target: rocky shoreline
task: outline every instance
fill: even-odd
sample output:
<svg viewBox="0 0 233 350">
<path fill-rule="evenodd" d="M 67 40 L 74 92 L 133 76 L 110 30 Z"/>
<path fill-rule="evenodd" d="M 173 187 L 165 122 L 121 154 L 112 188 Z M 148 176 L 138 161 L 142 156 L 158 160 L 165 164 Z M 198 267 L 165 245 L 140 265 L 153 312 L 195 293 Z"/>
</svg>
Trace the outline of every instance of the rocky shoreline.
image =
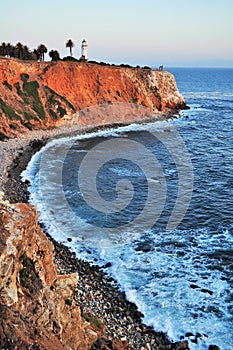
<svg viewBox="0 0 233 350">
<path fill-rule="evenodd" d="M 54 246 L 54 260 L 58 274 L 63 274 L 78 273 L 79 281 L 75 291 L 73 300 L 69 300 L 70 304 L 74 303 L 80 307 L 83 318 L 87 321 L 91 323 L 99 335 L 97 341 L 92 345 L 91 349 L 177 349 L 188 349 L 188 343 L 182 339 L 182 342 L 174 343 L 170 342 L 164 333 L 155 331 L 142 323 L 142 315 L 134 304 L 127 301 L 123 292 L 121 292 L 117 283 L 104 272 L 104 267 L 101 269 L 97 266 L 92 265 L 75 257 L 74 253 L 71 253 L 68 248 L 49 237 Z M 25 184 L 21 182 L 20 174 L 26 167 L 32 155 L 38 151 L 49 139 L 77 133 L 82 133 L 90 131 L 94 132 L 93 128 L 77 129 L 69 126 L 47 131 L 34 131 L 26 135 L 0 143 L 0 153 L 2 157 L 2 161 L 0 167 L 0 184 L 8 200 L 13 203 L 24 202 L 28 201 L 27 183 Z"/>
</svg>

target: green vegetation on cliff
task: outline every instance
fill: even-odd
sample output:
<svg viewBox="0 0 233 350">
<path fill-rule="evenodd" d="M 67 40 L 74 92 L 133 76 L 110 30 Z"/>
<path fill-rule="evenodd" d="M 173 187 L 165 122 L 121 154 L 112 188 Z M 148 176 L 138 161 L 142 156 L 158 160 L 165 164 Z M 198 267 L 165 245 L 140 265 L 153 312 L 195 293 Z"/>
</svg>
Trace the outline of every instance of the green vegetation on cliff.
<svg viewBox="0 0 233 350">
<path fill-rule="evenodd" d="M 41 101 L 38 91 L 39 87 L 39 85 L 37 81 L 28 81 L 29 77 L 27 74 L 21 74 L 21 79 L 23 82 L 22 87 L 22 91 L 21 88 L 20 83 L 15 83 L 15 87 L 19 96 L 23 99 L 24 103 L 31 106 L 34 111 L 35 111 L 39 118 L 43 120 L 47 118 L 46 117 L 42 102 Z"/>
<path fill-rule="evenodd" d="M 60 95 L 50 88 L 51 87 L 45 86 L 45 90 L 50 93 L 49 102 L 52 103 L 57 102 L 59 101 L 55 98 L 57 98 L 65 102 L 69 108 L 75 112 L 75 108 L 74 107 L 64 96 Z"/>
<path fill-rule="evenodd" d="M 20 116 L 5 102 L 0 98 L 0 110 L 2 110 L 4 114 L 8 117 L 9 117 L 10 120 L 21 120 Z"/>
</svg>

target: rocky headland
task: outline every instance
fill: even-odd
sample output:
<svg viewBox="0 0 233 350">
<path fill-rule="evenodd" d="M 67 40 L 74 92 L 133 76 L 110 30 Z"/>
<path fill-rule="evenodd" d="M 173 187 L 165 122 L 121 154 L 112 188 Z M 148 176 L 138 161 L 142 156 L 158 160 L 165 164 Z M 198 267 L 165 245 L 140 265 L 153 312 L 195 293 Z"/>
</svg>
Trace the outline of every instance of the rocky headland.
<svg viewBox="0 0 233 350">
<path fill-rule="evenodd" d="M 127 124 L 133 121 L 157 120 L 169 116 L 181 108 L 186 108 L 185 101 L 178 91 L 173 76 L 167 72 L 135 68 L 103 67 L 95 64 L 59 62 L 53 63 L 25 62 L 2 58 L 0 62 L 0 133 L 1 137 L 0 146 L 1 162 L 0 167 L 0 231 L 0 349 L 7 349 L 136 349 L 188 349 L 187 342 L 171 343 L 165 334 L 156 332 L 142 323 L 142 316 L 134 304 L 127 302 L 124 295 L 113 280 L 105 274 L 104 270 L 77 259 L 67 248 L 51 239 L 39 225 L 36 211 L 27 201 L 27 186 L 21 182 L 20 174 L 25 168 L 33 153 L 40 149 L 49 139 L 66 135 L 81 133 L 109 125 Z M 104 103 L 110 106 L 114 103 L 126 102 L 133 105 L 134 115 L 131 108 L 120 115 L 120 120 L 106 111 L 106 106 L 103 115 L 84 112 L 94 105 Z M 149 107 L 153 116 L 147 113 Z"/>
<path fill-rule="evenodd" d="M 140 110 L 140 121 L 152 114 L 162 114 L 187 108 L 184 98 L 179 92 L 173 75 L 166 71 L 137 68 L 127 68 L 123 67 L 80 62 L 48 62 L 22 61 L 14 59 L 0 58 L 0 140 L 32 130 L 46 129 L 60 125 L 69 120 L 73 120 L 78 126 L 104 125 L 138 120 L 138 114 L 131 110 L 126 113 L 119 113 L 115 115 L 106 111 L 95 113 L 88 113 L 88 107 L 104 104 L 123 103 L 131 104 Z"/>
</svg>

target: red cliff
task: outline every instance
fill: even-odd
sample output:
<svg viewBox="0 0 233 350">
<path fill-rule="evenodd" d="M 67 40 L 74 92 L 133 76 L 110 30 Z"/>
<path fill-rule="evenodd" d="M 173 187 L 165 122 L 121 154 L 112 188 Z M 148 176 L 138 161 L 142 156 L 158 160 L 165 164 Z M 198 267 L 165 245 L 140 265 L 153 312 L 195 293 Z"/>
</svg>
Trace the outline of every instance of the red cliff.
<svg viewBox="0 0 233 350">
<path fill-rule="evenodd" d="M 142 110 L 142 106 L 148 107 L 141 114 L 141 118 L 148 116 L 149 111 L 153 113 L 159 113 L 186 108 L 185 100 L 178 91 L 173 75 L 165 71 L 137 68 L 131 68 L 76 62 L 40 62 L 1 58 L 0 63 L 0 116 L 1 120 L 0 131 L 0 138 L 9 137 L 20 132 L 25 132 L 32 129 L 43 129 L 60 124 L 63 119 L 76 114 L 75 120 L 79 125 L 96 125 L 105 123 L 109 124 L 125 121 L 125 115 L 119 120 L 110 113 L 103 121 L 103 116 L 83 116 L 78 112 L 88 107 L 106 103 L 110 104 L 123 102 L 133 104 Z M 128 119 L 133 120 L 134 116 Z"/>
</svg>

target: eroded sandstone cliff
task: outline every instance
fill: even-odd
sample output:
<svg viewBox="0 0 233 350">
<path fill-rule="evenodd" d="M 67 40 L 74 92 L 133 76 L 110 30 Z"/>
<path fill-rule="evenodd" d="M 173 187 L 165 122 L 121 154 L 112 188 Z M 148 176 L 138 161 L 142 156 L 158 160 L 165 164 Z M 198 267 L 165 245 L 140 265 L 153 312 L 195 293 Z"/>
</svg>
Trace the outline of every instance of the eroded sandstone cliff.
<svg viewBox="0 0 233 350">
<path fill-rule="evenodd" d="M 0 202 L 0 226 L 1 230 L 0 245 L 0 349 L 48 349 L 52 350 L 75 349 L 85 350 L 90 348 L 91 344 L 97 339 L 97 335 L 90 326 L 81 316 L 80 308 L 76 306 L 72 300 L 74 289 L 78 282 L 77 274 L 58 275 L 53 262 L 53 245 L 42 231 L 37 223 L 37 215 L 35 209 L 26 204 L 10 204 L 1 197 Z"/>
<path fill-rule="evenodd" d="M 185 100 L 178 91 L 173 75 L 165 71 L 137 68 L 131 68 L 112 66 L 102 66 L 97 64 L 76 62 L 47 62 L 21 61 L 14 59 L 0 58 L 0 140 L 18 133 L 33 129 L 46 128 L 60 124 L 60 121 L 66 117 L 70 117 L 76 113 L 76 122 L 80 125 L 97 125 L 103 123 L 109 124 L 119 122 L 111 113 L 102 115 L 83 115 L 78 113 L 85 108 L 105 103 L 124 102 L 140 106 L 149 107 L 140 113 L 140 118 L 148 117 L 148 113 L 166 112 L 170 109 L 174 110 L 186 108 Z M 129 119 L 135 119 L 133 114 Z"/>
</svg>

